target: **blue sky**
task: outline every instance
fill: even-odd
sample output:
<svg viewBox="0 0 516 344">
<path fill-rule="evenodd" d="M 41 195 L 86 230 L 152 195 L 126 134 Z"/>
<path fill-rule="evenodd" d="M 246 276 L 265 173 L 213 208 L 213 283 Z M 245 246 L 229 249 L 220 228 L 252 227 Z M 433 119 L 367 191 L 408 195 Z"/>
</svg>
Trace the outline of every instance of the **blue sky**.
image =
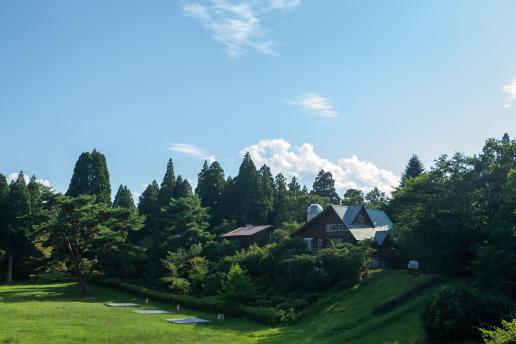
<svg viewBox="0 0 516 344">
<path fill-rule="evenodd" d="M 297 175 L 310 186 L 317 169 L 324 168 L 333 172 L 340 194 L 348 187 L 389 189 L 396 181 L 411 153 L 419 154 L 427 166 L 441 153 L 477 153 L 487 137 L 501 137 L 504 131 L 514 135 L 516 127 L 516 1 L 322 1 L 308 0 L 106 1 L 33 1 L 0 1 L 0 173 L 8 175 L 21 169 L 48 181 L 59 191 L 66 191 L 76 159 L 81 152 L 95 148 L 107 155 L 113 190 L 122 182 L 138 194 L 149 181 L 162 179 L 167 159 L 173 157 L 177 173 L 194 181 L 204 158 L 219 160 L 228 175 L 235 175 L 244 151 L 249 150 L 258 164 L 265 163 L 288 176 Z"/>
</svg>

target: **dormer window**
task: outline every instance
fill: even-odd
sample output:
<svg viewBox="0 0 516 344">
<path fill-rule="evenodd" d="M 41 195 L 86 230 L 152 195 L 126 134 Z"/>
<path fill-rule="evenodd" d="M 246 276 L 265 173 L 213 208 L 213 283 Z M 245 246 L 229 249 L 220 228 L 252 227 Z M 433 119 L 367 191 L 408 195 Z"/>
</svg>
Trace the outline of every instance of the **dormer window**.
<svg viewBox="0 0 516 344">
<path fill-rule="evenodd" d="M 361 214 L 359 214 L 356 218 L 355 222 L 359 224 L 364 224 L 365 222 L 365 217 Z"/>
</svg>

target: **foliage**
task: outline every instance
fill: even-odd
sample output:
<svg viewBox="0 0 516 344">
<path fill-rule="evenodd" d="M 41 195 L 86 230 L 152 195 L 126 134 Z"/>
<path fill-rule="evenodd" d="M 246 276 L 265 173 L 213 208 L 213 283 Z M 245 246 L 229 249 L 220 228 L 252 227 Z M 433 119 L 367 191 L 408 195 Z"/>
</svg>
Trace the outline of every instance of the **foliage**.
<svg viewBox="0 0 516 344">
<path fill-rule="evenodd" d="M 433 299 L 423 314 L 423 321 L 424 327 L 429 339 L 435 340 L 452 341 L 477 340 L 480 339 L 480 332 L 478 328 L 482 324 L 488 324 L 492 325 L 499 322 L 502 318 L 510 315 L 511 305 L 511 301 L 505 298 L 476 291 L 463 286 L 455 288 L 443 288 L 434 295 Z"/>
<path fill-rule="evenodd" d="M 231 301 L 242 301 L 244 302 L 250 299 L 253 295 L 254 290 L 254 286 L 251 281 L 248 275 L 246 270 L 242 269 L 238 263 L 234 263 L 230 268 L 221 290 L 221 296 L 225 299 Z"/>
<path fill-rule="evenodd" d="M 341 204 L 349 206 L 350 205 L 360 205 L 365 203 L 364 199 L 364 195 L 362 191 L 357 189 L 348 189 L 345 193 L 342 200 Z"/>
<path fill-rule="evenodd" d="M 128 209 L 132 211 L 136 211 L 136 209 L 133 198 L 131 192 L 128 188 L 127 186 L 121 184 L 114 199 L 113 204 L 113 208 L 124 208 Z"/>
<path fill-rule="evenodd" d="M 516 342 L 516 318 L 511 321 L 502 321 L 501 327 L 493 327 L 485 329 L 481 329 L 482 335 L 484 340 L 486 344 L 512 344 Z"/>
<path fill-rule="evenodd" d="M 424 166 L 420 159 L 417 155 L 413 154 L 409 160 L 402 174 L 402 183 L 406 181 L 408 179 L 413 178 L 419 176 L 424 173 Z"/>
<path fill-rule="evenodd" d="M 137 215 L 125 208 L 112 208 L 103 203 L 95 203 L 96 199 L 94 196 L 84 195 L 72 197 L 58 195 L 49 201 L 46 205 L 47 212 L 45 221 L 39 227 L 41 233 L 45 234 L 47 239 L 45 245 L 53 247 L 52 256 L 64 263 L 74 278 L 80 283 L 84 293 L 89 293 L 89 289 L 85 281 L 91 274 L 96 263 L 96 255 L 110 251 L 125 242 L 128 231 L 137 230 L 142 226 L 142 220 Z"/>
<path fill-rule="evenodd" d="M 381 191 L 376 187 L 375 186 L 372 190 L 365 195 L 365 199 L 367 207 L 378 209 L 384 209 L 387 205 L 389 201 L 389 199 L 386 194 L 386 193 Z"/>
<path fill-rule="evenodd" d="M 84 194 L 96 196 L 96 202 L 111 204 L 111 189 L 109 179 L 109 174 L 106 159 L 104 155 L 94 149 L 91 153 L 87 152 L 82 153 L 76 163 L 68 190 L 66 194 L 68 196 L 76 196 Z"/>
<path fill-rule="evenodd" d="M 335 182 L 331 173 L 320 170 L 314 181 L 312 189 L 312 193 L 320 196 L 326 198 L 329 203 L 334 204 L 340 204 L 340 199 L 335 189 Z"/>
<path fill-rule="evenodd" d="M 174 194 L 174 189 L 176 185 L 176 180 L 174 172 L 174 166 L 171 158 L 167 164 L 166 171 L 159 189 L 157 204 L 157 211 L 163 207 L 167 206 L 171 200 Z"/>
</svg>

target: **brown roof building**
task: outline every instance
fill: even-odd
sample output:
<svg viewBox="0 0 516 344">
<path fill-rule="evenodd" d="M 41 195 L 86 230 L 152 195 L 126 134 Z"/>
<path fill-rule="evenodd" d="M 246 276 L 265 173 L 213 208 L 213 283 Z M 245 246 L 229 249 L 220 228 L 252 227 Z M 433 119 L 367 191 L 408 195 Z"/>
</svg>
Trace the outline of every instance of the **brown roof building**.
<svg viewBox="0 0 516 344">
<path fill-rule="evenodd" d="M 254 243 L 260 245 L 266 244 L 271 241 L 271 237 L 273 229 L 273 225 L 260 225 L 256 226 L 252 225 L 247 225 L 229 232 L 222 235 L 223 238 L 230 240 L 234 242 L 238 242 L 242 246 L 248 246 Z"/>
</svg>

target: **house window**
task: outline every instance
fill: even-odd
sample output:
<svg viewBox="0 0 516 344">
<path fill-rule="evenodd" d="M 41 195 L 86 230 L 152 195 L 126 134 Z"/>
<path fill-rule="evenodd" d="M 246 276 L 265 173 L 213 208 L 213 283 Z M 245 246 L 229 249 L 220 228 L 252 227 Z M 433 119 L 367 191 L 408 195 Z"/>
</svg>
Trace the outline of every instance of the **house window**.
<svg viewBox="0 0 516 344">
<path fill-rule="evenodd" d="M 317 241 L 317 247 L 319 248 L 323 247 L 323 238 L 318 238 Z"/>
<path fill-rule="evenodd" d="M 343 224 L 338 224 L 337 229 L 337 231 L 345 231 L 344 226 Z"/>
<path fill-rule="evenodd" d="M 308 250 L 311 251 L 313 250 L 312 244 L 313 240 L 313 238 L 309 237 L 311 238 L 304 238 Z"/>
<path fill-rule="evenodd" d="M 365 217 L 361 214 L 359 214 L 356 218 L 356 223 L 363 224 L 365 223 Z"/>
<path fill-rule="evenodd" d="M 327 224 L 326 227 L 326 232 L 336 232 L 337 230 L 337 224 Z"/>
</svg>

